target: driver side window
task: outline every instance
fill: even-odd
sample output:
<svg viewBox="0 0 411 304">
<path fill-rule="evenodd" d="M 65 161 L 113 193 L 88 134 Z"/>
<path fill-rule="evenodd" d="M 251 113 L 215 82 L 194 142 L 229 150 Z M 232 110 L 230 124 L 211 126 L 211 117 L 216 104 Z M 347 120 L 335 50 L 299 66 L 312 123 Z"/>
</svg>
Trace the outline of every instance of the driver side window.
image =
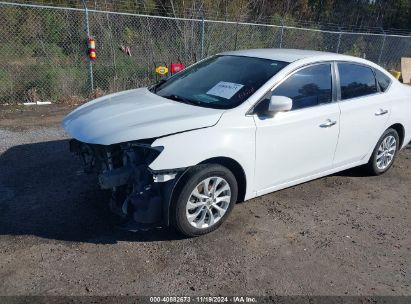
<svg viewBox="0 0 411 304">
<path fill-rule="evenodd" d="M 291 98 L 293 101 L 293 105 L 292 110 L 300 109 L 315 106 L 332 102 L 332 87 L 331 64 L 327 63 L 325 64 L 318 64 L 301 69 L 293 74 L 276 88 L 273 92 L 273 95 L 284 96 Z"/>
</svg>

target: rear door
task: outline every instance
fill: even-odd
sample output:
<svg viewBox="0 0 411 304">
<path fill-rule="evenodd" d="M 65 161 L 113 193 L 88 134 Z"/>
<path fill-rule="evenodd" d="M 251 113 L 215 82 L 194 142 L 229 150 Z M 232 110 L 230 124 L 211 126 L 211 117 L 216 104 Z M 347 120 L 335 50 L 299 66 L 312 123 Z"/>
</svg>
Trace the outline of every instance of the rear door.
<svg viewBox="0 0 411 304">
<path fill-rule="evenodd" d="M 374 72 L 372 68 L 364 65 L 348 62 L 337 62 L 339 80 L 337 82 L 340 88 L 339 97 L 339 103 L 341 111 L 340 124 L 340 134 L 334 160 L 334 167 L 338 167 L 354 163 L 366 160 L 364 159 L 375 146 L 386 127 L 391 108 L 390 103 L 386 95 L 382 92 L 376 80 Z"/>
</svg>

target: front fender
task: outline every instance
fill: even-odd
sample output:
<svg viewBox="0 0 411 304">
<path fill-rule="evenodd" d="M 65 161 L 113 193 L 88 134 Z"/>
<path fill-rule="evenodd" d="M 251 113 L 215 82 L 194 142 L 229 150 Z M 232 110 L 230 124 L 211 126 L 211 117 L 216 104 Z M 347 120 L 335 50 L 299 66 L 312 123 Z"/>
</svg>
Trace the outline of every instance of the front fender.
<svg viewBox="0 0 411 304">
<path fill-rule="evenodd" d="M 254 183 L 255 140 L 255 125 L 252 117 L 243 116 L 240 120 L 236 119 L 235 124 L 229 119 L 222 119 L 217 125 L 213 127 L 195 130 L 177 134 L 157 139 L 153 142 L 152 146 L 163 146 L 164 150 L 160 154 L 150 165 L 150 169 L 155 171 L 162 170 L 171 170 L 175 168 L 184 168 L 196 165 L 208 159 L 218 157 L 225 157 L 230 158 L 238 162 L 243 167 L 247 182 L 245 199 L 249 199 L 255 196 L 253 187 Z"/>
</svg>

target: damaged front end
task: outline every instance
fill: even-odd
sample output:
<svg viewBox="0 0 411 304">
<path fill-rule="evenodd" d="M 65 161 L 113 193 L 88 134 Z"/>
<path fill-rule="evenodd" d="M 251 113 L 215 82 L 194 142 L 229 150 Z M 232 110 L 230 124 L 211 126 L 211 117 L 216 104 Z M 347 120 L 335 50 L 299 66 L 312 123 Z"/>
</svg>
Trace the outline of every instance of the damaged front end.
<svg viewBox="0 0 411 304">
<path fill-rule="evenodd" d="M 106 145 L 88 144 L 72 139 L 70 143 L 70 151 L 78 154 L 82 159 L 85 172 L 98 174 L 98 182 L 102 189 L 112 191 L 109 203 L 111 211 L 119 217 L 122 228 L 132 231 L 168 225 L 170 221 L 168 217 L 171 200 L 171 195 L 178 180 L 185 169 L 178 169 L 167 171 L 157 172 L 150 170 L 149 166 L 162 151 L 163 147 L 151 147 L 152 140 L 142 140 L 105 146 Z"/>
</svg>

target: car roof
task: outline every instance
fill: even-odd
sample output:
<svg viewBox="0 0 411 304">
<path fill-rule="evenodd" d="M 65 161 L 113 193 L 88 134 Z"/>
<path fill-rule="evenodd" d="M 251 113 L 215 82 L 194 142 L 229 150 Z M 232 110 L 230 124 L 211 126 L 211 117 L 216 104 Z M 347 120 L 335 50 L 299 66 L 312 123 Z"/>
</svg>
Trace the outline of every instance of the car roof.
<svg viewBox="0 0 411 304">
<path fill-rule="evenodd" d="M 367 61 L 360 58 L 351 56 L 338 54 L 329 52 L 323 52 L 310 50 L 290 49 L 253 49 L 233 51 L 225 52 L 219 55 L 227 55 L 242 56 L 260 58 L 273 60 L 286 62 L 290 63 L 298 60 L 310 58 L 314 60 L 318 59 L 321 60 L 335 60 L 352 61 L 359 62 L 368 63 Z"/>
</svg>

